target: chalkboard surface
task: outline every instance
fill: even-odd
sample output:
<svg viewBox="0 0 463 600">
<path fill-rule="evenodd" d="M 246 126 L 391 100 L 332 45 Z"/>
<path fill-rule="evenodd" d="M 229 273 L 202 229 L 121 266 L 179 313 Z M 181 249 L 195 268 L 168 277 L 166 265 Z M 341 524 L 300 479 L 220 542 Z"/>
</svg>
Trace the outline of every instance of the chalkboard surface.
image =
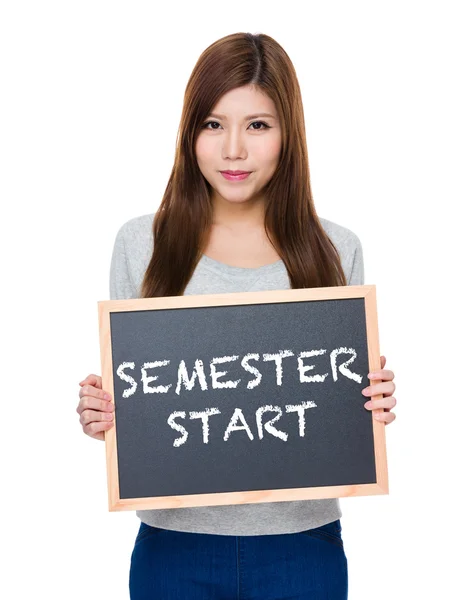
<svg viewBox="0 0 463 600">
<path fill-rule="evenodd" d="M 236 294 L 104 302 L 110 332 L 105 365 L 110 364 L 115 413 L 115 439 L 107 460 L 117 455 L 116 497 L 110 509 L 141 507 L 137 500 L 143 501 L 143 507 L 177 506 L 179 496 L 185 505 L 262 501 L 266 492 L 279 490 L 279 499 L 294 499 L 291 490 L 304 490 L 307 498 L 316 489 L 315 497 L 369 493 L 385 493 L 384 485 L 378 486 L 374 423 L 361 390 L 369 384 L 367 375 L 371 368 L 368 328 L 377 333 L 367 309 L 366 292 L 374 292 L 374 286 L 347 287 Z M 237 493 L 264 492 L 256 501 Z M 348 297 L 328 297 L 341 293 Z M 162 308 L 162 300 L 171 302 Z M 208 299 L 208 305 L 198 305 Z"/>
</svg>

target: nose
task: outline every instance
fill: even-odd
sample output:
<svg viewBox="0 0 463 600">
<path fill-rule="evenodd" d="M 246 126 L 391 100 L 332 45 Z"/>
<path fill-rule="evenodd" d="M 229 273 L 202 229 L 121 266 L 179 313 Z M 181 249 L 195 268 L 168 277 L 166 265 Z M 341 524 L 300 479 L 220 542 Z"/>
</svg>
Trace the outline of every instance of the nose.
<svg viewBox="0 0 463 600">
<path fill-rule="evenodd" d="M 247 152 L 245 146 L 244 140 L 239 128 L 230 128 L 223 137 L 222 156 L 223 159 L 227 159 L 234 160 L 238 158 L 246 159 Z"/>
</svg>

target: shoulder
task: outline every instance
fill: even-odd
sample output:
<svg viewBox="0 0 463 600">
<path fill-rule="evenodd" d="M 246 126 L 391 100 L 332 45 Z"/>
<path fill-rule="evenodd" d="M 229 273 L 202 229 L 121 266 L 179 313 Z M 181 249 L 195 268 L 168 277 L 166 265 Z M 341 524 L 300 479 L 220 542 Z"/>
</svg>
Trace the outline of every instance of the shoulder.
<svg viewBox="0 0 463 600">
<path fill-rule="evenodd" d="M 346 227 L 324 218 L 318 217 L 325 231 L 335 246 L 342 257 L 348 258 L 352 255 L 353 256 L 358 249 L 361 248 L 361 243 L 359 238 L 356 233 Z"/>
<path fill-rule="evenodd" d="M 319 217 L 321 223 L 326 233 L 333 243 L 338 252 L 341 261 L 341 265 L 345 274 L 348 285 L 364 285 L 364 272 L 363 249 L 359 237 L 351 230 L 332 221 Z"/>
<path fill-rule="evenodd" d="M 150 213 L 129 219 L 119 228 L 116 238 L 116 246 L 123 250 L 128 259 L 132 264 L 133 268 L 137 271 L 147 266 L 153 251 L 153 234 L 152 227 L 155 213 Z"/>
<path fill-rule="evenodd" d="M 144 214 L 130 219 L 120 226 L 117 235 L 127 243 L 133 243 L 140 239 L 140 242 L 145 242 L 151 238 L 152 240 L 152 226 L 155 213 Z"/>
<path fill-rule="evenodd" d="M 139 297 L 140 287 L 144 273 L 149 263 L 153 250 L 153 239 L 152 226 L 155 213 L 151 213 L 129 219 L 120 226 L 116 235 L 111 263 L 111 297 L 122 298 Z"/>
</svg>

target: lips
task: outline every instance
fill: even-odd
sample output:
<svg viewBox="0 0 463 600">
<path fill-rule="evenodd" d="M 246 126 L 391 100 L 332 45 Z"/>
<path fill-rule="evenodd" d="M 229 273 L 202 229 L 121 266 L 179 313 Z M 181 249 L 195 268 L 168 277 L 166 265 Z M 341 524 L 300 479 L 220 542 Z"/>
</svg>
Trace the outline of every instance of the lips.
<svg viewBox="0 0 463 600">
<path fill-rule="evenodd" d="M 221 171 L 222 176 L 227 180 L 232 182 L 236 181 L 234 182 L 242 181 L 248 178 L 252 172 L 242 171 Z"/>
<path fill-rule="evenodd" d="M 239 175 L 251 173 L 249 171 L 245 171 L 237 170 L 238 171 L 225 170 L 220 172 L 223 173 L 231 175 Z"/>
</svg>

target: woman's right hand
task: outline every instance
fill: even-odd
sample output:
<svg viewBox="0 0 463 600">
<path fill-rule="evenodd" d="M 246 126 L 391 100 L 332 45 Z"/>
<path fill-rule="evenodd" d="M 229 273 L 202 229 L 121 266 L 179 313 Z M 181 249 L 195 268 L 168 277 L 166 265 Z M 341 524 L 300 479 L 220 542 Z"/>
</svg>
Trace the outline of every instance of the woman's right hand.
<svg viewBox="0 0 463 600">
<path fill-rule="evenodd" d="M 114 424 L 114 405 L 111 401 L 111 395 L 102 389 L 102 380 L 101 376 L 91 374 L 78 384 L 81 386 L 79 393 L 80 400 L 76 410 L 80 416 L 80 420 L 84 433 L 98 440 L 104 440 L 104 432 L 110 429 Z"/>
</svg>

